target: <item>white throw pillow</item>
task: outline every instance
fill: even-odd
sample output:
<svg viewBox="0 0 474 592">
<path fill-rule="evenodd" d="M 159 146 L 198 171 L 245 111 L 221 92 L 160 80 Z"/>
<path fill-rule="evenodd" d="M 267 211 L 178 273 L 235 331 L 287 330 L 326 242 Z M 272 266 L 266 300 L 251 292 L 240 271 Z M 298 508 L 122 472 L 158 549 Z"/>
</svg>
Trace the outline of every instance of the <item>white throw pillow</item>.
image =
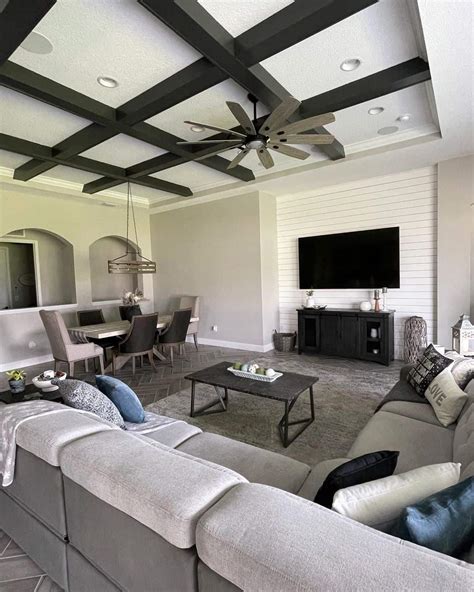
<svg viewBox="0 0 474 592">
<path fill-rule="evenodd" d="M 404 473 L 387 477 L 338 490 L 334 496 L 332 509 L 341 514 L 362 523 L 385 531 L 407 506 L 416 503 L 437 492 L 458 483 L 460 476 L 460 463 L 441 463 L 418 468 Z"/>
<path fill-rule="evenodd" d="M 425 397 L 432 406 L 437 417 L 441 424 L 446 427 L 457 420 L 468 398 L 466 393 L 459 387 L 454 378 L 449 367 L 437 376 L 430 384 L 425 392 Z"/>
</svg>

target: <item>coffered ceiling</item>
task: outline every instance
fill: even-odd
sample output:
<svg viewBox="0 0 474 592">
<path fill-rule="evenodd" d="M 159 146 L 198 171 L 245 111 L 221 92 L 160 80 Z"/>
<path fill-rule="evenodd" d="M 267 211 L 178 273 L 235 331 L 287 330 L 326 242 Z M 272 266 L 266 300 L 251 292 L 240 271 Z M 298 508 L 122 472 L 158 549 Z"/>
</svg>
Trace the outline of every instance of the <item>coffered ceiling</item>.
<svg viewBox="0 0 474 592">
<path fill-rule="evenodd" d="M 272 175 L 327 161 L 343 162 L 345 155 L 377 145 L 389 150 L 403 137 L 418 138 L 438 130 L 436 104 L 432 93 L 430 69 L 416 3 L 412 0 L 359 0 L 343 1 L 287 0 L 94 0 L 35 0 L 34 7 L 26 16 L 20 0 L 9 0 L 0 14 L 0 167 L 14 170 L 14 178 L 26 182 L 42 177 L 82 184 L 84 193 L 124 192 L 127 179 L 136 184 L 133 192 L 155 204 L 175 197 L 188 199 L 209 188 L 244 187 Z M 325 128 L 337 138 L 334 145 L 322 147 L 300 146 L 312 155 L 305 162 L 275 154 L 275 168 L 265 171 L 252 153 L 236 169 L 226 170 L 237 149 L 204 159 L 206 149 L 177 145 L 177 141 L 212 137 L 212 132 L 192 132 L 185 118 L 228 128 L 240 128 L 224 102 L 238 101 L 251 113 L 248 91 L 259 97 L 258 118 L 265 115 L 290 93 L 302 102 L 297 119 L 332 111 L 337 120 Z M 43 35 L 50 44 L 50 53 L 35 53 L 35 34 Z M 343 71 L 340 64 L 349 59 L 361 60 L 358 69 Z M 100 76 L 117 80 L 116 88 L 102 87 L 97 80 Z M 367 113 L 373 106 L 384 108 L 377 116 Z M 410 114 L 406 121 L 397 120 L 403 114 Z"/>
</svg>

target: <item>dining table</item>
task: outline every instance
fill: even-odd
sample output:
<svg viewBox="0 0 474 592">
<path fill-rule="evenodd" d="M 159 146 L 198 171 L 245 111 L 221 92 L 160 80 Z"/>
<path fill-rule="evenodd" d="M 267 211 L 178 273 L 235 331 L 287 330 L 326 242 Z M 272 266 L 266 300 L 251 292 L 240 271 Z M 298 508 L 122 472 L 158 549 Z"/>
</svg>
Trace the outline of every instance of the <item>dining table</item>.
<svg viewBox="0 0 474 592">
<path fill-rule="evenodd" d="M 121 320 L 97 324 L 72 327 L 67 329 L 73 341 L 77 343 L 86 343 L 92 340 L 97 340 L 123 336 L 127 334 L 130 328 L 131 323 L 127 320 Z M 168 315 L 162 315 L 158 317 L 157 329 L 164 329 L 168 326 L 172 319 L 172 314 Z M 125 356 L 116 359 L 116 370 L 120 369 L 129 359 Z M 157 358 L 163 361 L 167 358 L 154 345 L 153 353 Z M 191 317 L 190 323 L 195 323 L 199 321 L 199 317 Z M 106 373 L 111 370 L 111 363 L 105 369 Z"/>
</svg>

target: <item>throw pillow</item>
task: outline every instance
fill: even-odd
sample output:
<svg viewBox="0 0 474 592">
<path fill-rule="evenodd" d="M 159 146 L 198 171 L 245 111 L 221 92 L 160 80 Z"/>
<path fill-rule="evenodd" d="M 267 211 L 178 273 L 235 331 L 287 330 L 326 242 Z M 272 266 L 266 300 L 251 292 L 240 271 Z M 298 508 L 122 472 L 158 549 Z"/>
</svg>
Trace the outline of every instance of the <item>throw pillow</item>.
<svg viewBox="0 0 474 592">
<path fill-rule="evenodd" d="M 428 387 L 425 393 L 426 398 L 432 406 L 437 417 L 441 424 L 446 427 L 457 420 L 467 400 L 467 395 L 457 384 L 451 372 L 451 368 L 445 368 L 431 383 Z"/>
<path fill-rule="evenodd" d="M 118 410 L 112 402 L 102 392 L 92 385 L 83 381 L 72 379 L 61 380 L 55 379 L 51 383 L 58 386 L 60 395 L 63 399 L 65 404 L 74 408 L 93 413 L 105 420 L 125 429 L 124 421 Z"/>
<path fill-rule="evenodd" d="M 418 502 L 430 495 L 455 484 L 459 481 L 460 473 L 460 463 L 443 463 L 417 468 L 402 474 L 394 475 L 377 480 L 339 490 L 334 497 L 332 509 L 343 515 L 380 530 L 387 530 L 407 506 Z"/>
<path fill-rule="evenodd" d="M 333 501 L 333 497 L 338 490 L 388 476 L 393 474 L 397 463 L 399 451 L 379 451 L 360 456 L 342 464 L 337 467 L 329 473 L 317 493 L 314 502 L 331 509 Z"/>
<path fill-rule="evenodd" d="M 453 364 L 450 368 L 452 374 L 456 382 L 463 391 L 474 377 L 474 359 L 462 357 L 463 358 L 455 360 Z"/>
<path fill-rule="evenodd" d="M 474 540 L 474 477 L 470 477 L 448 488 L 438 492 L 426 498 L 414 505 L 409 506 L 404 510 L 391 531 L 391 534 L 403 539 L 452 556 L 458 556 L 469 550 Z"/>
<path fill-rule="evenodd" d="M 143 423 L 145 420 L 145 413 L 142 404 L 133 390 L 127 385 L 121 381 L 113 377 L 104 375 L 96 375 L 96 381 L 97 387 L 111 400 L 118 409 L 124 420 L 133 423 Z"/>
<path fill-rule="evenodd" d="M 426 389 L 436 376 L 452 363 L 452 360 L 444 356 L 437 351 L 431 343 L 424 351 L 418 359 L 414 367 L 409 372 L 407 376 L 407 381 L 413 388 L 418 395 L 424 396 Z"/>
</svg>

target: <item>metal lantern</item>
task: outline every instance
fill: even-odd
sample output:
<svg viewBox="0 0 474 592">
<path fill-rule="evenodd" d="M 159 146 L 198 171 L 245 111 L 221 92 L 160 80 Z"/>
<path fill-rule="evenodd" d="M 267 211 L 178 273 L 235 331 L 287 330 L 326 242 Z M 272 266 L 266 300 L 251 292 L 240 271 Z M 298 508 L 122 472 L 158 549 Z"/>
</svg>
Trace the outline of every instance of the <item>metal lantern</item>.
<svg viewBox="0 0 474 592">
<path fill-rule="evenodd" d="M 452 346 L 455 351 L 464 356 L 474 356 L 474 325 L 472 325 L 467 314 L 463 314 L 458 321 L 452 328 Z"/>
</svg>

